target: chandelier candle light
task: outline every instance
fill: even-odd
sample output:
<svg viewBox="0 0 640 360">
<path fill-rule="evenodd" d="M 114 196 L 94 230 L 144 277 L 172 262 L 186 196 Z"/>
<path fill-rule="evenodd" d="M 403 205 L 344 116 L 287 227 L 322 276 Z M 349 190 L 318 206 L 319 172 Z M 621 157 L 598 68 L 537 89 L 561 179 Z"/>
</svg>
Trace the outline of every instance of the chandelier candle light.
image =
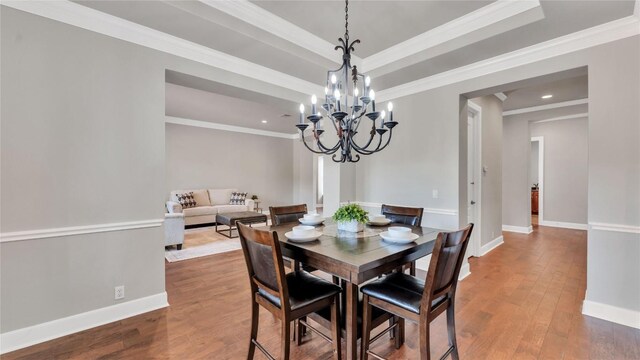
<svg viewBox="0 0 640 360">
<path fill-rule="evenodd" d="M 296 127 L 300 130 L 303 143 L 311 151 L 318 154 L 332 155 L 333 162 L 356 162 L 360 160 L 360 155 L 369 155 L 382 150 L 390 144 L 393 128 L 399 123 L 393 120 L 393 104 L 389 101 L 387 105 L 388 115 L 387 121 L 385 111 L 380 112 L 376 111 L 375 92 L 371 87 L 371 78 L 359 72 L 356 67 L 350 64 L 351 54 L 354 49 L 354 45 L 361 42 L 357 39 L 349 44 L 348 17 L 348 0 L 345 0 L 345 33 L 344 38 L 339 38 L 340 45 L 335 46 L 335 50 L 343 50 L 343 63 L 339 69 L 327 72 L 324 103 L 321 105 L 326 117 L 331 123 L 336 132 L 338 140 L 334 146 L 326 146 L 320 138 L 323 133 L 321 121 L 324 117 L 316 108 L 318 98 L 314 94 L 311 98 L 311 112 L 306 118 L 311 124 L 305 122 L 305 106 L 300 103 L 300 120 Z M 371 126 L 368 136 L 362 136 L 363 146 L 357 144 L 355 137 L 362 122 L 368 122 L 364 117 L 369 119 Z M 315 149 L 306 142 L 305 131 L 312 124 L 311 133 L 314 139 L 311 145 L 315 144 Z"/>
</svg>

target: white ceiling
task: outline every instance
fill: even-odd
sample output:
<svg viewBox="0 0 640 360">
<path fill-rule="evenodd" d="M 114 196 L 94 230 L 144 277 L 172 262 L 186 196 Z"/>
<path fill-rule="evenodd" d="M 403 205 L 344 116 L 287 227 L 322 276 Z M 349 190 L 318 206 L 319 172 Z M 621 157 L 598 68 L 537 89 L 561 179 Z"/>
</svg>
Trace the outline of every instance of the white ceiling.
<svg viewBox="0 0 640 360">
<path fill-rule="evenodd" d="M 350 37 L 361 40 L 356 49 L 354 62 L 363 64 L 359 69 L 373 68 L 375 90 L 382 90 L 454 69 L 632 15 L 634 10 L 635 0 L 534 0 L 513 2 L 507 1 L 352 1 L 350 5 Z M 340 1 L 219 1 L 215 0 L 189 1 L 96 1 L 77 0 L 79 4 L 221 52 L 318 85 L 324 85 L 328 68 L 336 68 L 341 55 L 331 47 L 344 33 L 344 3 Z M 254 101 L 254 95 L 212 83 L 208 86 L 199 86 L 207 91 Z M 517 93 L 505 106 L 519 106 L 535 101 L 524 95 L 520 101 Z M 294 114 L 297 106 L 281 101 L 279 108 Z M 274 100 L 257 99 L 264 106 L 271 106 Z M 527 12 L 514 8 L 523 4 L 530 7 Z M 557 94 L 554 100 L 565 97 Z M 447 39 L 453 33 L 457 38 Z M 417 53 L 410 53 L 418 47 Z"/>
<path fill-rule="evenodd" d="M 507 98 L 503 103 L 503 107 L 504 111 L 531 107 L 563 102 L 588 98 L 588 78 L 586 74 L 581 76 L 565 79 L 522 88 L 515 90 L 506 93 Z M 546 94 L 550 94 L 554 97 L 547 99 L 540 98 Z"/>
</svg>

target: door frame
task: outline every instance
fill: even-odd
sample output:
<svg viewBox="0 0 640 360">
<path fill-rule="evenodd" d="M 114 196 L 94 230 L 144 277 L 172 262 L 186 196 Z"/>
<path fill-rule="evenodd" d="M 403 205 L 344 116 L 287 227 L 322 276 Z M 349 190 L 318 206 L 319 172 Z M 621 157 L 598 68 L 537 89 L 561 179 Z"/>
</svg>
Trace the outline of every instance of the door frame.
<svg viewBox="0 0 640 360">
<path fill-rule="evenodd" d="M 472 116 L 474 122 L 473 127 L 474 134 L 467 134 L 467 143 L 468 145 L 469 136 L 473 136 L 473 142 L 475 148 L 473 152 L 474 156 L 474 167 L 473 171 L 475 179 L 475 189 L 476 203 L 474 207 L 475 217 L 476 222 L 474 225 L 475 238 L 471 238 L 472 242 L 470 247 L 471 251 L 468 255 L 477 257 L 481 256 L 482 216 L 482 172 L 481 174 L 482 164 L 482 108 L 477 104 L 469 100 L 468 103 L 468 118 Z M 468 192 L 467 194 L 467 203 L 470 201 Z"/>
<path fill-rule="evenodd" d="M 539 186 L 538 195 L 538 225 L 541 225 L 544 220 L 543 212 L 544 213 L 544 136 L 536 136 L 531 138 L 531 142 L 538 142 L 538 182 Z M 529 212 L 531 215 L 531 208 Z M 530 192 L 530 186 L 529 189 Z"/>
</svg>

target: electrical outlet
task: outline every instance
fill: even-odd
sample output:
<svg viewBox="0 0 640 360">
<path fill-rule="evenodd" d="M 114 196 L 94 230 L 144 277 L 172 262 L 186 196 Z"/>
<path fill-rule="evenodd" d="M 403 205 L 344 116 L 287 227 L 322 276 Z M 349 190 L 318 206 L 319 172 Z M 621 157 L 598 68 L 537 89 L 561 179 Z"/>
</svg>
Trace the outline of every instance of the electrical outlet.
<svg viewBox="0 0 640 360">
<path fill-rule="evenodd" d="M 122 286 L 116 286 L 115 289 L 115 298 L 116 300 L 123 299 L 125 296 L 125 289 L 124 285 L 120 285 Z"/>
<path fill-rule="evenodd" d="M 438 199 L 439 195 L 439 191 L 437 189 L 433 189 L 435 190 L 432 190 L 432 196 L 434 199 Z"/>
</svg>

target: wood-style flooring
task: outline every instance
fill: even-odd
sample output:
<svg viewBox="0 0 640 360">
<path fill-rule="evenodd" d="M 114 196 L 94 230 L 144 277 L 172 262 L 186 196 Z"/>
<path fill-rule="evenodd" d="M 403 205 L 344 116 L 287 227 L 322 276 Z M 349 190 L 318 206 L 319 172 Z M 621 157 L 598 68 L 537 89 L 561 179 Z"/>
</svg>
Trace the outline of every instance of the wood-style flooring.
<svg viewBox="0 0 640 360">
<path fill-rule="evenodd" d="M 483 257 L 470 259 L 472 274 L 459 284 L 456 309 L 457 333 L 461 359 L 640 359 L 640 330 L 581 315 L 581 304 L 585 294 L 586 278 L 586 231 L 536 227 L 531 235 L 504 233 L 505 243 Z M 113 323 L 4 355 L 2 359 L 239 359 L 246 358 L 250 322 L 249 303 L 249 284 L 241 251 L 237 251 L 203 258 L 168 264 L 166 270 L 166 286 L 171 307 Z M 387 336 L 374 343 L 372 351 L 392 359 L 417 359 L 417 326 L 408 323 L 405 346 L 396 351 Z M 292 359 L 331 359 L 331 346 L 311 332 L 300 347 L 292 345 Z M 280 336 L 278 321 L 262 310 L 258 338 L 274 354 L 278 353 Z M 431 324 L 432 356 L 438 358 L 447 346 L 445 316 Z M 256 359 L 263 359 L 262 354 L 257 352 Z"/>
</svg>

